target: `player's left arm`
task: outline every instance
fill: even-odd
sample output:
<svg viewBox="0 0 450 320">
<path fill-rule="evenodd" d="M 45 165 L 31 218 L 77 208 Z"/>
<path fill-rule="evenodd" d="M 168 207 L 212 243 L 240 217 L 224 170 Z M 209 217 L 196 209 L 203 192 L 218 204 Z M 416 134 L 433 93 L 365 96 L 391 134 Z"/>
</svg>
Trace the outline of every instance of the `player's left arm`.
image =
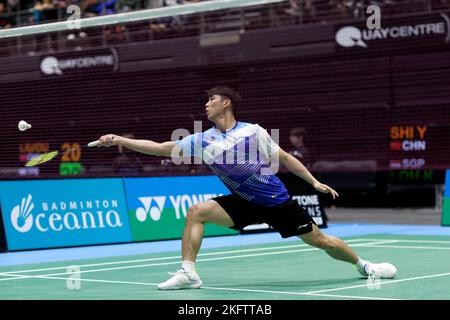
<svg viewBox="0 0 450 320">
<path fill-rule="evenodd" d="M 280 148 L 273 156 L 278 157 L 280 164 L 292 173 L 300 177 L 309 183 L 318 191 L 324 193 L 331 193 L 333 199 L 339 196 L 337 192 L 333 189 L 327 185 L 320 183 L 297 158 L 294 157 Z"/>
</svg>

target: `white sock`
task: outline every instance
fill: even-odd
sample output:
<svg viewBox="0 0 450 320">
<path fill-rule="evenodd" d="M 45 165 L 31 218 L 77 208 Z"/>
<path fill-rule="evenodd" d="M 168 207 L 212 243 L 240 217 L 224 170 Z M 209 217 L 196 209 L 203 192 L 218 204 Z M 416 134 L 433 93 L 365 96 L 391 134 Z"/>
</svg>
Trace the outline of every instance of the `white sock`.
<svg viewBox="0 0 450 320">
<path fill-rule="evenodd" d="M 365 273 L 365 266 L 366 266 L 368 262 L 367 261 L 362 259 L 359 257 L 358 256 L 358 260 L 356 264 L 355 265 L 360 273 Z"/>
<path fill-rule="evenodd" d="M 187 261 L 182 261 L 182 263 L 181 268 L 188 272 L 189 273 L 195 273 L 195 262 Z"/>
</svg>

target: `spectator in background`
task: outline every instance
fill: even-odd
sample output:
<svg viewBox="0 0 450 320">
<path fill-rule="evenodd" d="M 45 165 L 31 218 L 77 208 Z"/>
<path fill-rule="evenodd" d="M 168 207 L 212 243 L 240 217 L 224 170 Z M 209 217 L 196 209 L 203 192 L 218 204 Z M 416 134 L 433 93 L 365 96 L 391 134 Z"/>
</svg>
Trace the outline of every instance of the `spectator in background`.
<svg viewBox="0 0 450 320">
<path fill-rule="evenodd" d="M 365 11 L 365 9 L 364 11 L 366 4 L 359 0 L 330 0 L 329 5 L 336 9 L 337 9 L 339 16 L 345 18 L 349 17 L 348 18 L 352 17 L 355 18 L 364 17 Z"/>
<path fill-rule="evenodd" d="M 38 0 L 37 2 L 36 0 L 33 6 L 33 13 L 34 21 L 35 23 L 39 23 L 43 20 L 42 15 L 43 5 L 42 1 Z"/>
<path fill-rule="evenodd" d="M 304 128 L 300 127 L 296 127 L 291 130 L 290 135 L 290 140 L 292 147 L 289 153 L 300 161 L 308 168 L 310 167 L 310 157 L 309 150 L 305 147 L 304 140 L 304 135 L 306 134 L 306 130 Z"/>
<path fill-rule="evenodd" d="M 301 10 L 303 10 L 303 15 L 313 15 L 314 8 L 313 4 L 313 0 L 290 0 L 290 8 L 286 9 L 286 12 L 291 15 L 296 16 L 300 15 L 301 14 Z M 302 7 L 302 3 L 304 3 L 303 8 Z"/>
<path fill-rule="evenodd" d="M 147 0 L 146 2 L 146 6 L 148 9 L 152 9 L 161 7 L 162 5 L 161 0 Z"/>
<path fill-rule="evenodd" d="M 35 23 L 41 23 L 41 22 L 57 20 L 57 9 L 56 9 L 52 0 L 36 0 L 33 7 L 34 11 L 33 14 Z"/>
<path fill-rule="evenodd" d="M 162 0 L 163 7 L 164 6 L 172 6 L 185 4 L 183 3 L 186 1 L 182 0 Z"/>
<path fill-rule="evenodd" d="M 359 14 L 359 10 L 363 7 L 363 3 L 361 1 L 357 0 L 356 1 L 350 0 L 349 1 L 345 0 L 329 0 L 327 10 L 331 11 L 329 12 L 334 12 L 333 19 L 348 18 L 355 17 Z"/>
<path fill-rule="evenodd" d="M 174 16 L 170 17 L 166 17 L 161 19 L 162 21 L 166 26 L 166 27 L 170 27 L 173 29 L 180 31 L 180 29 L 185 22 L 185 20 L 186 20 L 184 16 Z M 165 7 L 176 6 L 185 4 L 185 0 L 162 0 L 162 6 Z"/>
<path fill-rule="evenodd" d="M 97 16 L 99 15 L 101 11 L 100 4 L 98 0 L 86 0 L 83 4 L 82 12 L 84 17 L 92 17 Z"/>
<path fill-rule="evenodd" d="M 116 40 L 120 42 L 126 39 L 129 39 L 130 35 L 130 31 L 127 26 L 123 25 L 115 25 L 105 31 L 106 41 L 109 42 Z M 132 11 L 139 10 L 144 7 L 141 0 L 117 0 L 115 4 L 115 10 L 119 13 Z"/>
<path fill-rule="evenodd" d="M 88 4 L 85 10 L 85 16 L 90 17 L 98 15 L 105 15 L 112 14 L 116 13 L 116 4 L 117 0 L 102 0 L 98 1 L 88 0 Z M 106 41 L 110 42 L 116 29 L 121 32 L 121 26 L 117 25 L 112 26 L 106 26 L 104 29 L 104 33 Z"/>
<path fill-rule="evenodd" d="M 116 11 L 119 12 L 126 12 L 130 11 L 137 10 L 141 9 L 141 1 L 139 0 L 117 0 L 115 6 Z"/>
<path fill-rule="evenodd" d="M 57 9 L 54 4 L 52 0 L 36 0 L 33 5 L 33 17 L 31 18 L 34 23 L 43 23 L 55 21 L 58 19 L 58 14 Z M 34 51 L 31 51 L 30 54 L 34 54 L 36 52 L 54 52 L 56 48 L 55 46 L 56 42 L 57 35 L 54 33 L 43 33 L 35 36 L 35 44 Z"/>
<path fill-rule="evenodd" d="M 116 13 L 116 4 L 117 0 L 101 0 L 99 6 L 99 14 L 102 15 L 112 14 Z"/>
<path fill-rule="evenodd" d="M 12 22 L 9 15 L 7 14 L 6 9 L 5 3 L 1 2 L 0 3 L 0 29 L 6 28 L 10 28 L 12 24 Z"/>
<path fill-rule="evenodd" d="M 8 0 L 7 3 L 7 11 L 10 12 L 15 12 L 21 9 L 20 3 L 21 1 L 19 0 Z M 26 2 L 27 1 L 22 1 L 24 2 Z"/>
<path fill-rule="evenodd" d="M 143 166 L 142 162 L 138 156 L 134 151 L 130 150 L 119 145 L 118 150 L 119 155 L 115 158 L 113 162 L 113 166 L 114 172 L 123 176 L 138 176 L 143 170 Z M 124 137 L 134 139 L 134 134 L 128 133 L 123 135 Z"/>
<path fill-rule="evenodd" d="M 56 8 L 65 9 L 72 4 L 79 5 L 79 1 L 60 0 L 54 0 L 53 2 Z"/>
</svg>

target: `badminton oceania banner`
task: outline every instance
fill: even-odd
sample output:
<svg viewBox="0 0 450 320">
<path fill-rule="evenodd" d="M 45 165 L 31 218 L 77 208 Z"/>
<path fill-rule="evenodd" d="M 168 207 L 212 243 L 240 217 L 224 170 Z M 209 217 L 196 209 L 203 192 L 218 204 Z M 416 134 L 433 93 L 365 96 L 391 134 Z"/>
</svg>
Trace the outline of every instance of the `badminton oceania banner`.
<svg viewBox="0 0 450 320">
<path fill-rule="evenodd" d="M 65 180 L 0 181 L 0 194 L 2 213 L 8 248 L 10 250 L 20 250 L 113 243 L 130 242 L 131 237 L 123 186 L 122 179 L 73 179 Z"/>
<path fill-rule="evenodd" d="M 442 223 L 443 226 L 450 226 L 450 170 L 446 170 L 445 183 L 445 189 L 443 202 Z"/>
<path fill-rule="evenodd" d="M 194 177 L 169 177 L 147 178 L 128 178 L 124 179 L 125 189 L 129 212 L 129 218 L 133 240 L 138 241 L 172 239 L 180 239 L 182 236 L 188 208 L 198 203 L 206 201 L 211 198 L 230 193 L 220 180 L 214 176 L 196 176 Z M 206 224 L 204 234 L 206 236 L 237 234 L 238 232 L 231 229 L 210 224 Z"/>
</svg>

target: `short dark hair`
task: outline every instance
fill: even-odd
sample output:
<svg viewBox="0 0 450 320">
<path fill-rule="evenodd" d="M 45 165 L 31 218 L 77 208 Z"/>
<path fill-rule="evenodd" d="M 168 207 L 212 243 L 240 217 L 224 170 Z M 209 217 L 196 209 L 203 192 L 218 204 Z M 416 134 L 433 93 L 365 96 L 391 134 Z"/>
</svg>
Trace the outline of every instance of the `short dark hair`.
<svg viewBox="0 0 450 320">
<path fill-rule="evenodd" d="M 227 97 L 231 102 L 233 110 L 234 111 L 236 106 L 238 106 L 242 99 L 239 93 L 231 88 L 230 87 L 222 86 L 217 86 L 207 91 L 207 95 L 208 97 L 212 97 L 214 95 L 218 95 Z"/>
</svg>

